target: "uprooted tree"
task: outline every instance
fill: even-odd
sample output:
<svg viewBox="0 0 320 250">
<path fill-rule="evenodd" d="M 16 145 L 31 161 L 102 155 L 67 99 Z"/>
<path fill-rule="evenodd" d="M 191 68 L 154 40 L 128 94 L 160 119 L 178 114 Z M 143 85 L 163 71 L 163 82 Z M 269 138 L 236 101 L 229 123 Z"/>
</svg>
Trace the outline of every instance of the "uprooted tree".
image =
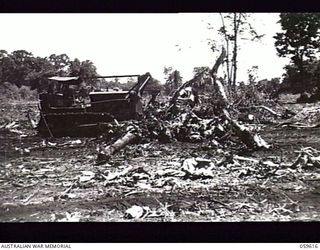
<svg viewBox="0 0 320 250">
<path fill-rule="evenodd" d="M 229 106 L 230 108 L 230 103 L 227 97 L 226 92 L 222 83 L 217 79 L 216 75 L 219 67 L 222 63 L 226 55 L 226 52 L 224 48 L 223 48 L 221 53 L 218 59 L 213 67 L 211 71 L 212 80 L 220 97 L 222 101 L 222 109 L 226 119 L 229 121 L 235 133 L 244 144 L 249 148 L 260 148 L 262 147 L 267 148 L 271 147 L 257 134 L 253 135 L 244 125 L 240 125 L 238 122 L 231 118 L 231 116 L 228 110 Z"/>
<path fill-rule="evenodd" d="M 211 119 L 204 119 L 195 114 L 193 110 L 195 106 L 190 106 L 183 102 L 178 105 L 180 93 L 197 81 L 196 77 L 186 82 L 176 89 L 168 103 L 159 109 L 147 110 L 146 114 L 143 120 L 139 121 L 134 125 L 129 123 L 125 131 L 114 142 L 100 148 L 98 155 L 98 162 L 103 163 L 109 160 L 114 154 L 127 145 L 143 138 L 156 139 L 162 142 L 167 142 L 174 140 L 196 142 L 202 137 L 204 140 L 218 138 L 220 139 L 228 137 L 228 134 L 233 134 L 245 145 L 248 150 L 253 150 L 270 147 L 259 135 L 249 130 L 246 126 L 239 123 L 231 114 L 232 104 L 228 99 L 223 83 L 218 79 L 217 74 L 219 67 L 224 61 L 226 54 L 224 47 L 216 62 L 210 71 L 210 79 L 220 103 L 220 105 L 216 108 L 220 109 L 220 117 L 212 115 Z"/>
</svg>

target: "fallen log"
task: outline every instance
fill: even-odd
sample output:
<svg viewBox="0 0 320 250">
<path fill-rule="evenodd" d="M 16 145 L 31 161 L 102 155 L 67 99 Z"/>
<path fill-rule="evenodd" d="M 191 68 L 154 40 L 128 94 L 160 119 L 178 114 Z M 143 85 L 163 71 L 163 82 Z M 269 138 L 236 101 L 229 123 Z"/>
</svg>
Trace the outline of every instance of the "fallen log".
<svg viewBox="0 0 320 250">
<path fill-rule="evenodd" d="M 260 106 L 252 106 L 252 108 L 258 108 L 263 109 L 267 111 L 276 117 L 281 117 L 281 114 L 280 114 L 276 112 L 270 108 L 262 105 L 258 105 Z"/>
<path fill-rule="evenodd" d="M 252 158 L 246 157 L 235 155 L 234 154 L 233 159 L 243 161 L 247 161 L 252 162 L 257 164 L 261 161 L 260 160 Z"/>
<path fill-rule="evenodd" d="M 279 123 L 274 127 L 284 127 L 299 128 L 297 129 L 302 128 L 308 128 L 306 129 L 318 128 L 320 127 L 320 123 L 310 124 L 310 125 L 298 122 L 281 122 L 283 123 Z"/>
<path fill-rule="evenodd" d="M 230 123 L 235 133 L 238 137 L 247 147 L 252 149 L 257 148 L 265 148 L 267 149 L 271 147 L 268 143 L 265 142 L 265 141 L 260 135 L 256 134 L 253 135 L 246 126 L 240 124 L 236 121 L 232 119 L 231 118 L 229 112 L 225 109 L 223 109 L 223 114 L 224 112 L 225 117 Z"/>
<path fill-rule="evenodd" d="M 117 140 L 111 145 L 106 146 L 106 147 L 101 150 L 99 150 L 97 162 L 98 165 L 106 163 L 111 157 L 113 155 L 119 151 L 127 145 L 139 138 L 139 136 L 134 133 L 130 131 L 129 131 L 122 137 Z"/>
</svg>

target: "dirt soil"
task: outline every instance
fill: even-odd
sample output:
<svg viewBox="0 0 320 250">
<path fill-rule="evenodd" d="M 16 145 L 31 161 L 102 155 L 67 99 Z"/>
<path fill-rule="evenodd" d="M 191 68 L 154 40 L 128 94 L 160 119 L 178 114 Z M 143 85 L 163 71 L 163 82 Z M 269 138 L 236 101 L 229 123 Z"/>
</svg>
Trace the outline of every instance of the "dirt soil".
<svg viewBox="0 0 320 250">
<path fill-rule="evenodd" d="M 25 115 L 28 109 L 36 110 L 35 104 L 1 104 L 2 122 L 17 121 L 14 129 L 0 128 L 0 222 L 8 222 L 97 221 L 101 222 L 118 221 L 290 221 L 320 221 L 320 169 L 316 167 L 302 168 L 289 168 L 281 163 L 292 164 L 299 155 L 299 150 L 304 147 L 311 147 L 316 150 L 320 150 L 320 128 L 294 128 L 272 125 L 261 126 L 260 134 L 269 143 L 273 145 L 272 149 L 256 151 L 251 153 L 236 152 L 231 147 L 221 150 L 210 146 L 206 143 L 161 143 L 154 141 L 137 145 L 130 145 L 113 157 L 107 164 L 96 165 L 96 148 L 102 141 L 98 138 L 63 138 L 46 141 L 33 131 Z M 181 175 L 181 168 L 185 159 L 204 159 L 212 163 L 211 168 L 213 176 L 201 177 Z M 296 104 L 287 104 L 291 109 L 302 110 L 303 106 Z M 236 161 L 226 161 L 230 155 L 241 157 Z M 242 157 L 258 160 L 261 163 L 240 159 Z M 268 161 L 274 164 L 264 165 L 260 161 Z"/>
</svg>

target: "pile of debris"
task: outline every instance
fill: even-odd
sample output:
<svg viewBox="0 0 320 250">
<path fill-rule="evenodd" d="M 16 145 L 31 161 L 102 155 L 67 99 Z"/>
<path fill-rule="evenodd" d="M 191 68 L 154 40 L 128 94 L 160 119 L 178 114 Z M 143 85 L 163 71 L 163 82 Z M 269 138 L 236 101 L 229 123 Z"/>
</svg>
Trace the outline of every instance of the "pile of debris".
<svg viewBox="0 0 320 250">
<path fill-rule="evenodd" d="M 233 107 L 227 96 L 226 92 L 222 83 L 216 76 L 217 71 L 225 56 L 224 49 L 211 71 L 211 80 L 215 88 L 217 97 L 215 108 L 215 114 L 211 118 L 201 117 L 195 113 L 194 108 L 198 102 L 198 97 L 189 87 L 193 81 L 191 80 L 180 86 L 173 95 L 167 105 L 149 105 L 144 119 L 135 124 L 133 123 L 127 127 L 125 134 L 114 142 L 110 143 L 99 148 L 99 152 L 98 162 L 105 162 L 115 153 L 128 144 L 143 139 L 156 139 L 162 142 L 168 142 L 174 140 L 192 142 L 208 141 L 215 146 L 220 147 L 227 142 L 231 141 L 235 142 L 249 150 L 254 150 L 263 148 L 267 149 L 271 147 L 251 126 L 246 126 L 232 117 Z M 278 114 L 266 107 L 262 107 L 266 110 L 278 116 Z M 178 98 L 183 94 L 184 98 Z"/>
</svg>

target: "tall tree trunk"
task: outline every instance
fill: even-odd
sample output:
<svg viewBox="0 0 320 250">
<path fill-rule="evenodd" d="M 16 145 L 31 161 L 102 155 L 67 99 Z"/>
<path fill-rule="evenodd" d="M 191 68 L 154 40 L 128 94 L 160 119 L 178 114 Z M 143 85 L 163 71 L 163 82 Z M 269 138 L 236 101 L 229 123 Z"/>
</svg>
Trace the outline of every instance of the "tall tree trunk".
<svg viewBox="0 0 320 250">
<path fill-rule="evenodd" d="M 224 22 L 224 18 L 221 12 L 220 14 L 219 12 L 221 20 L 223 29 L 224 31 L 223 33 L 225 41 L 226 47 L 226 58 L 227 74 L 228 89 L 230 92 L 231 79 L 231 75 L 230 62 L 229 53 L 230 55 L 229 46 L 229 39 L 226 32 L 226 27 Z"/>
<path fill-rule="evenodd" d="M 237 52 L 238 48 L 237 41 L 238 30 L 237 19 L 237 15 L 238 14 L 234 13 L 233 26 L 234 24 L 234 42 L 233 59 L 233 79 L 232 83 L 234 87 L 236 83 L 237 69 Z"/>
</svg>

